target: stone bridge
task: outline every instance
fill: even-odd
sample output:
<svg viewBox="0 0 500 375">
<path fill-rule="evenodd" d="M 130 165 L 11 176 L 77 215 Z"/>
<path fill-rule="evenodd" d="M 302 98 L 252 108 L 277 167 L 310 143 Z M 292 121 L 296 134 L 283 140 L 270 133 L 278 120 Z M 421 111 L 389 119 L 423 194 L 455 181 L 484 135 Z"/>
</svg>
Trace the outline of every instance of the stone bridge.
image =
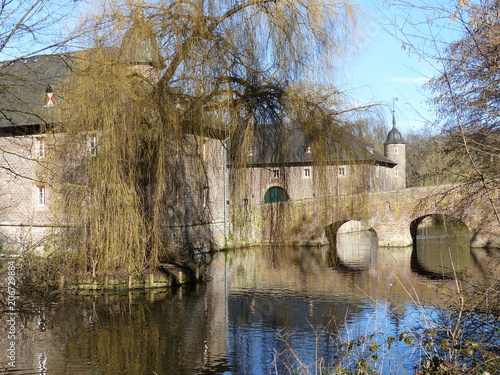
<svg viewBox="0 0 500 375">
<path fill-rule="evenodd" d="M 379 246 L 390 247 L 404 247 L 412 245 L 416 235 L 416 228 L 425 217 L 436 214 L 449 216 L 460 220 L 468 227 L 471 239 L 471 246 L 479 247 L 486 246 L 500 246 L 500 221 L 494 208 L 499 206 L 500 189 L 485 193 L 474 187 L 462 185 L 445 185 L 443 186 L 419 187 L 354 195 L 313 199 L 256 205 L 240 205 L 232 207 L 231 214 L 232 221 L 231 239 L 238 243 L 282 243 L 302 245 L 315 245 L 328 244 L 336 234 L 341 225 L 352 220 L 360 221 L 377 233 Z"/>
</svg>

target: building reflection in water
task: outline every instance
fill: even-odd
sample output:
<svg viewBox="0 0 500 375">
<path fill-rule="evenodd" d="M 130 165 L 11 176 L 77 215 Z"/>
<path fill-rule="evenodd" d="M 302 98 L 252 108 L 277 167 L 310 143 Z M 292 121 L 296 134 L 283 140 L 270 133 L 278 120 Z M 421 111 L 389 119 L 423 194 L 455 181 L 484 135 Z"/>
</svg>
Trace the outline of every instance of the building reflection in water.
<svg viewBox="0 0 500 375">
<path fill-rule="evenodd" d="M 414 328 L 422 308 L 448 306 L 447 296 L 451 296 L 456 287 L 454 280 L 435 280 L 413 271 L 412 248 L 373 248 L 373 236 L 362 236 L 355 240 L 356 247 L 350 252 L 341 246 L 349 246 L 340 239 L 337 253 L 342 267 L 332 266 L 330 261 L 332 252 L 329 248 L 294 248 L 278 246 L 217 253 L 213 256 L 207 284 L 184 288 L 88 297 L 69 297 L 19 315 L 16 370 L 10 373 L 85 374 L 143 374 L 148 373 L 169 374 L 258 374 L 284 370 L 290 364 L 288 355 L 291 349 L 307 361 L 318 352 L 326 362 L 335 360 L 337 353 L 336 340 L 345 340 L 372 330 L 391 335 Z M 498 268 L 492 269 L 492 260 L 498 253 L 475 249 L 465 272 L 471 277 L 484 280 L 489 276 L 498 277 Z M 420 268 L 433 266 L 424 262 L 419 254 Z M 7 339 L 1 335 L 0 347 L 6 347 Z M 0 329 L 6 329 L 6 319 L 0 319 Z M 435 273 L 443 272 L 442 264 Z"/>
</svg>

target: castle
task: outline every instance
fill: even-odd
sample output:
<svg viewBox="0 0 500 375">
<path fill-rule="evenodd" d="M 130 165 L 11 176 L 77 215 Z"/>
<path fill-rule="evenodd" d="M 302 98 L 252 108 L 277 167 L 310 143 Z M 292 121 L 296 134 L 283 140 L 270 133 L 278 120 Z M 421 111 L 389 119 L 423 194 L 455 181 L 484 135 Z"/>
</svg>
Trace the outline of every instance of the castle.
<svg viewBox="0 0 500 375">
<path fill-rule="evenodd" d="M 269 132 L 255 136 L 250 149 L 240 151 L 247 154 L 247 160 L 242 166 L 243 172 L 237 164 L 228 164 L 234 174 L 239 173 L 245 181 L 246 188 L 233 192 L 232 197 L 235 203 L 250 204 L 270 203 L 291 200 L 299 200 L 324 196 L 336 196 L 388 190 L 402 189 L 406 187 L 406 152 L 404 143 L 393 116 L 393 125 L 384 144 L 384 155 L 377 152 L 372 145 L 366 145 L 346 134 L 336 135 L 332 141 L 315 148 L 313 141 L 305 137 L 303 131 L 293 127 L 283 130 L 286 134 L 279 137 Z"/>
<path fill-rule="evenodd" d="M 393 126 L 384 145 L 384 155 L 354 139 L 335 143 L 319 149 L 298 129 L 291 127 L 283 138 L 272 134 L 272 125 L 266 125 L 266 130 L 254 138 L 249 149 L 238 148 L 223 130 L 211 129 L 201 134 L 186 128 L 184 138 L 188 152 L 184 157 L 204 170 L 203 178 L 189 174 L 183 186 L 172 192 L 172 221 L 164 223 L 166 231 L 181 228 L 183 239 L 198 247 L 205 246 L 197 243 L 200 238 L 211 241 L 215 247 L 222 247 L 231 227 L 231 211 L 233 206 L 240 205 L 271 204 L 282 201 L 315 198 L 327 195 L 340 195 L 405 188 L 405 144 L 393 118 Z M 36 249 L 43 251 L 56 237 L 62 223 L 56 216 L 57 194 L 43 176 L 44 160 L 51 149 L 58 147 L 58 134 L 53 133 L 53 125 L 59 121 L 57 111 L 63 84 L 79 54 L 75 53 L 39 56 L 0 63 L 0 247 L 17 250 Z M 145 77 L 149 82 L 157 82 L 163 65 L 158 46 L 150 30 L 144 25 L 136 23 L 125 33 L 118 57 L 127 63 L 132 75 Z M 95 157 L 100 151 L 100 138 L 98 133 L 90 131 L 85 135 L 86 143 L 85 157 Z M 236 163 L 234 153 L 244 153 L 246 160 L 244 165 Z M 241 178 L 243 189 L 234 189 L 234 178 Z M 172 89 L 172 99 L 178 107 L 182 105 Z M 322 152 L 320 166 L 315 157 Z"/>
</svg>

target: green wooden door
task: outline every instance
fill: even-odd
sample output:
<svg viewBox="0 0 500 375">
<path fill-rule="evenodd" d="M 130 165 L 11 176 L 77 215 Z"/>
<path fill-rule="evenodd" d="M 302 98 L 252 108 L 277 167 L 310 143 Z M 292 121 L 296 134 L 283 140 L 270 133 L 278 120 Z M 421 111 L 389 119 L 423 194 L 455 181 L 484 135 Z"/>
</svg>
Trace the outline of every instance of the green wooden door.
<svg viewBox="0 0 500 375">
<path fill-rule="evenodd" d="M 281 202 L 288 201 L 289 198 L 286 192 L 283 188 L 279 187 L 272 187 L 266 191 L 264 198 L 264 203 L 268 203 Z"/>
</svg>

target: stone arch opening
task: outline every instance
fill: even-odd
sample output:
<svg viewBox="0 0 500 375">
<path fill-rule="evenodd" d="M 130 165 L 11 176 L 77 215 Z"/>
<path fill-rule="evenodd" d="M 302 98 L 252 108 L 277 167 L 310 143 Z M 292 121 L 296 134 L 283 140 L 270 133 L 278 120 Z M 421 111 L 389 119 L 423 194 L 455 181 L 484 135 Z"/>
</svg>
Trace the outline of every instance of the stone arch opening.
<svg viewBox="0 0 500 375">
<path fill-rule="evenodd" d="M 435 226 L 442 227 L 444 235 L 458 235 L 462 236 L 466 234 L 469 235 L 469 229 L 466 224 L 462 221 L 458 219 L 448 215 L 444 214 L 428 214 L 419 217 L 413 220 L 410 225 L 410 231 L 413 243 L 415 244 L 418 236 L 420 236 L 424 230 L 425 227 Z"/>
<path fill-rule="evenodd" d="M 289 198 L 288 194 L 285 189 L 279 186 L 274 186 L 269 188 L 266 192 L 264 196 L 264 203 L 269 203 L 284 202 L 289 200 Z"/>
<path fill-rule="evenodd" d="M 378 247 L 378 236 L 374 229 L 360 221 L 352 220 L 342 220 L 331 224 L 325 228 L 325 234 L 329 243 L 329 249 L 327 262 L 332 266 L 360 269 L 368 267 L 370 264 Z"/>
<path fill-rule="evenodd" d="M 431 278 L 453 278 L 457 274 L 465 270 L 468 266 L 470 259 L 470 236 L 468 227 L 460 220 L 450 216 L 441 214 L 430 214 L 419 217 L 412 222 L 410 229 L 413 241 L 413 247 L 411 261 L 411 266 L 413 271 Z"/>
</svg>

